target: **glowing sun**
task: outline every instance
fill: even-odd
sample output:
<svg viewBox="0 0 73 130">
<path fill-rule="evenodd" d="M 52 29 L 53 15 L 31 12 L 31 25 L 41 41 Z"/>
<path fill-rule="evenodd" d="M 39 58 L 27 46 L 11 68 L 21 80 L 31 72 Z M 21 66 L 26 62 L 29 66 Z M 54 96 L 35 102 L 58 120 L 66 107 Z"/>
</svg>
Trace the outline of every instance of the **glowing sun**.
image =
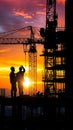
<svg viewBox="0 0 73 130">
<path fill-rule="evenodd" d="M 26 78 L 25 76 L 24 81 L 23 83 L 24 87 L 29 87 L 31 84 L 31 82 L 29 78 L 27 76 Z"/>
</svg>

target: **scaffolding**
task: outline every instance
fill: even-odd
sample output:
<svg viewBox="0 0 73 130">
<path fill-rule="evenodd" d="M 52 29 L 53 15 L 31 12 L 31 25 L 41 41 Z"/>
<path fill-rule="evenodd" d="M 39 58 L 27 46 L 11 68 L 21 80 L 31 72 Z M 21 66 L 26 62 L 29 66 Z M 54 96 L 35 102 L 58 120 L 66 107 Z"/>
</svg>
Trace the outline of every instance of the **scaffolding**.
<svg viewBox="0 0 73 130">
<path fill-rule="evenodd" d="M 44 75 L 42 80 L 44 83 L 44 94 L 46 93 L 47 87 L 49 91 L 48 92 L 52 94 L 57 94 L 59 92 L 64 92 L 65 90 L 65 74 L 66 76 L 65 71 L 65 58 L 66 60 L 65 51 L 64 40 L 62 36 L 60 35 L 63 35 L 63 30 L 62 32 L 60 31 L 56 31 L 57 23 L 56 5 L 56 4 L 56 0 L 47 0 L 46 5 L 46 29 L 41 29 L 41 36 L 43 36 L 45 40 L 44 45 L 44 53 L 41 55 L 44 56 Z"/>
</svg>

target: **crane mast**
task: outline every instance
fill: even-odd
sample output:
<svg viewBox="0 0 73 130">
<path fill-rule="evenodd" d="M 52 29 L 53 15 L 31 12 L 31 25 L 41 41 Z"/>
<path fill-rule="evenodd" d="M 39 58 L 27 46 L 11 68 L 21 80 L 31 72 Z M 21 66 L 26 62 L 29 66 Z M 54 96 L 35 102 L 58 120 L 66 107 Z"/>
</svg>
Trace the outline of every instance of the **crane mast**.
<svg viewBox="0 0 73 130">
<path fill-rule="evenodd" d="M 51 31 L 55 31 L 57 24 L 57 20 L 56 7 L 56 0 L 47 0 L 46 3 L 46 31 L 49 31 L 47 30 Z"/>
<path fill-rule="evenodd" d="M 31 85 L 29 89 L 31 89 L 29 91 L 30 95 L 35 95 L 37 91 L 37 53 L 36 44 L 34 42 L 35 37 L 34 39 L 34 34 L 32 26 L 30 26 L 30 31 L 31 31 L 30 35 L 29 44 L 29 53 L 28 51 L 29 55 L 29 77 L 31 81 Z"/>
</svg>

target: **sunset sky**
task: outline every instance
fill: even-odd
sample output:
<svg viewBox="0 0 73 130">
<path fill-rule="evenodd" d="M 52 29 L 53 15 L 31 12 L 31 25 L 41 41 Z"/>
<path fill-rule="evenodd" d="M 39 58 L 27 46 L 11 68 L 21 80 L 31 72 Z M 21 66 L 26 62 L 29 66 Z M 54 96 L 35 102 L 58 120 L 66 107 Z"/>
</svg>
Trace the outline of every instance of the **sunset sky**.
<svg viewBox="0 0 73 130">
<path fill-rule="evenodd" d="M 42 28 L 40 27 L 45 27 L 45 20 L 46 22 L 45 16 L 46 4 L 46 0 L 12 0 L 0 0 L 0 33 L 5 32 L 18 28 L 30 26 L 37 27 Z M 18 71 L 18 67 L 21 65 L 24 65 L 25 67 L 25 55 L 23 50 L 23 46 L 21 45 L 0 45 L 0 88 L 6 88 L 6 89 L 10 88 L 9 76 L 10 68 L 11 66 L 15 66 L 16 70 L 16 72 Z M 57 5 L 58 23 L 58 27 L 64 27 L 65 25 L 65 0 L 57 0 Z M 43 57 L 40 57 L 40 53 L 41 54 L 43 49 L 42 45 L 38 45 L 37 47 L 38 53 L 38 63 L 37 61 L 38 71 L 37 75 L 38 79 L 38 86 L 40 86 L 40 90 L 42 90 L 43 86 L 40 83 L 42 79 L 43 67 Z M 28 66 L 28 59 L 27 57 L 26 65 Z M 26 74 L 27 78 L 28 76 L 28 71 Z"/>
</svg>

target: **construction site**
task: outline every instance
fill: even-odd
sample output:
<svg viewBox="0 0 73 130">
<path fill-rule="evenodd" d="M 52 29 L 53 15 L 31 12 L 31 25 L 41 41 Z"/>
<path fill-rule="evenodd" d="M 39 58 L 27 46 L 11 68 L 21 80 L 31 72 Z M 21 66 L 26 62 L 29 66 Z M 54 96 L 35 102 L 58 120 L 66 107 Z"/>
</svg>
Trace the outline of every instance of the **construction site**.
<svg viewBox="0 0 73 130">
<path fill-rule="evenodd" d="M 26 59 L 28 54 L 28 61 L 29 75 L 29 79 L 32 79 L 33 82 L 31 84 L 29 95 L 37 95 L 35 94 L 39 91 L 37 88 L 37 68 L 39 60 L 38 62 L 37 60 L 37 45 L 42 45 L 43 47 L 43 49 L 40 55 L 41 59 L 43 56 L 44 62 L 43 68 L 44 66 L 44 68 L 41 81 L 44 85 L 43 90 L 43 94 L 45 94 L 45 90 L 48 88 L 50 93 L 52 94 L 56 94 L 60 91 L 65 92 L 66 78 L 66 55 L 65 38 L 65 27 L 61 28 L 58 27 L 58 16 L 56 10 L 56 0 L 55 1 L 49 0 L 51 1 L 46 1 L 46 18 L 45 28 L 39 28 L 30 26 L 16 29 L 10 31 L 5 33 L 0 34 L 0 45 L 17 45 L 21 44 L 23 45 L 23 49 L 25 56 L 24 54 L 25 63 L 26 65 Z M 24 36 L 21 37 L 20 32 L 23 31 L 24 35 Z"/>
<path fill-rule="evenodd" d="M 10 122 L 12 127 L 11 130 L 18 128 L 21 128 L 21 130 L 34 130 L 32 129 L 40 130 L 49 129 L 51 130 L 56 128 L 56 130 L 63 130 L 65 129 L 70 130 L 73 128 L 72 124 L 73 108 L 72 110 L 73 98 L 73 63 L 72 56 L 73 50 L 72 43 L 73 39 L 72 37 L 73 27 L 72 22 L 73 24 L 72 17 L 72 4 L 73 4 L 72 0 L 66 0 L 65 3 L 65 28 L 58 29 L 57 25 L 58 17 L 56 10 L 56 0 L 46 0 L 46 19 L 45 28 L 40 28 L 40 30 L 36 29 L 39 33 L 39 38 L 35 38 L 35 34 L 34 32 L 35 28 L 31 26 L 25 27 L 18 30 L 13 30 L 13 32 L 8 32 L 12 34 L 14 34 L 14 33 L 24 29 L 24 33 L 25 32 L 29 30 L 29 36 L 25 37 L 17 37 L 11 38 L 13 37 L 8 36 L 8 34 L 1 34 L 0 39 L 0 44 L 6 44 L 4 45 L 13 44 L 22 44 L 24 49 L 25 57 L 28 53 L 29 59 L 29 77 L 34 80 L 32 81 L 36 84 L 32 84 L 32 85 L 29 92 L 29 96 L 17 97 L 16 99 L 6 98 L 2 96 L 0 97 L 1 111 L 1 116 L 0 121 L 5 123 L 5 125 L 8 123 L 7 120 L 9 121 L 7 117 L 6 119 L 5 112 L 5 106 L 13 106 L 12 109 L 12 118 L 8 118 L 13 122 Z M 42 52 L 39 56 L 44 58 L 44 72 L 42 76 L 42 81 L 44 85 L 43 92 L 43 94 L 38 94 L 37 87 L 37 44 L 44 46 Z M 22 119 L 22 106 L 26 107 L 25 113 L 23 118 L 26 117 L 24 118 L 26 119 Z M 1 123 L 0 127 L 6 130 L 10 129 L 10 126 L 4 127 L 3 127 Z M 15 124 L 14 120 L 15 121 L 20 121 L 22 125 Z M 54 126 L 51 124 L 55 124 Z M 28 114 L 26 114 L 27 111 Z"/>
</svg>

